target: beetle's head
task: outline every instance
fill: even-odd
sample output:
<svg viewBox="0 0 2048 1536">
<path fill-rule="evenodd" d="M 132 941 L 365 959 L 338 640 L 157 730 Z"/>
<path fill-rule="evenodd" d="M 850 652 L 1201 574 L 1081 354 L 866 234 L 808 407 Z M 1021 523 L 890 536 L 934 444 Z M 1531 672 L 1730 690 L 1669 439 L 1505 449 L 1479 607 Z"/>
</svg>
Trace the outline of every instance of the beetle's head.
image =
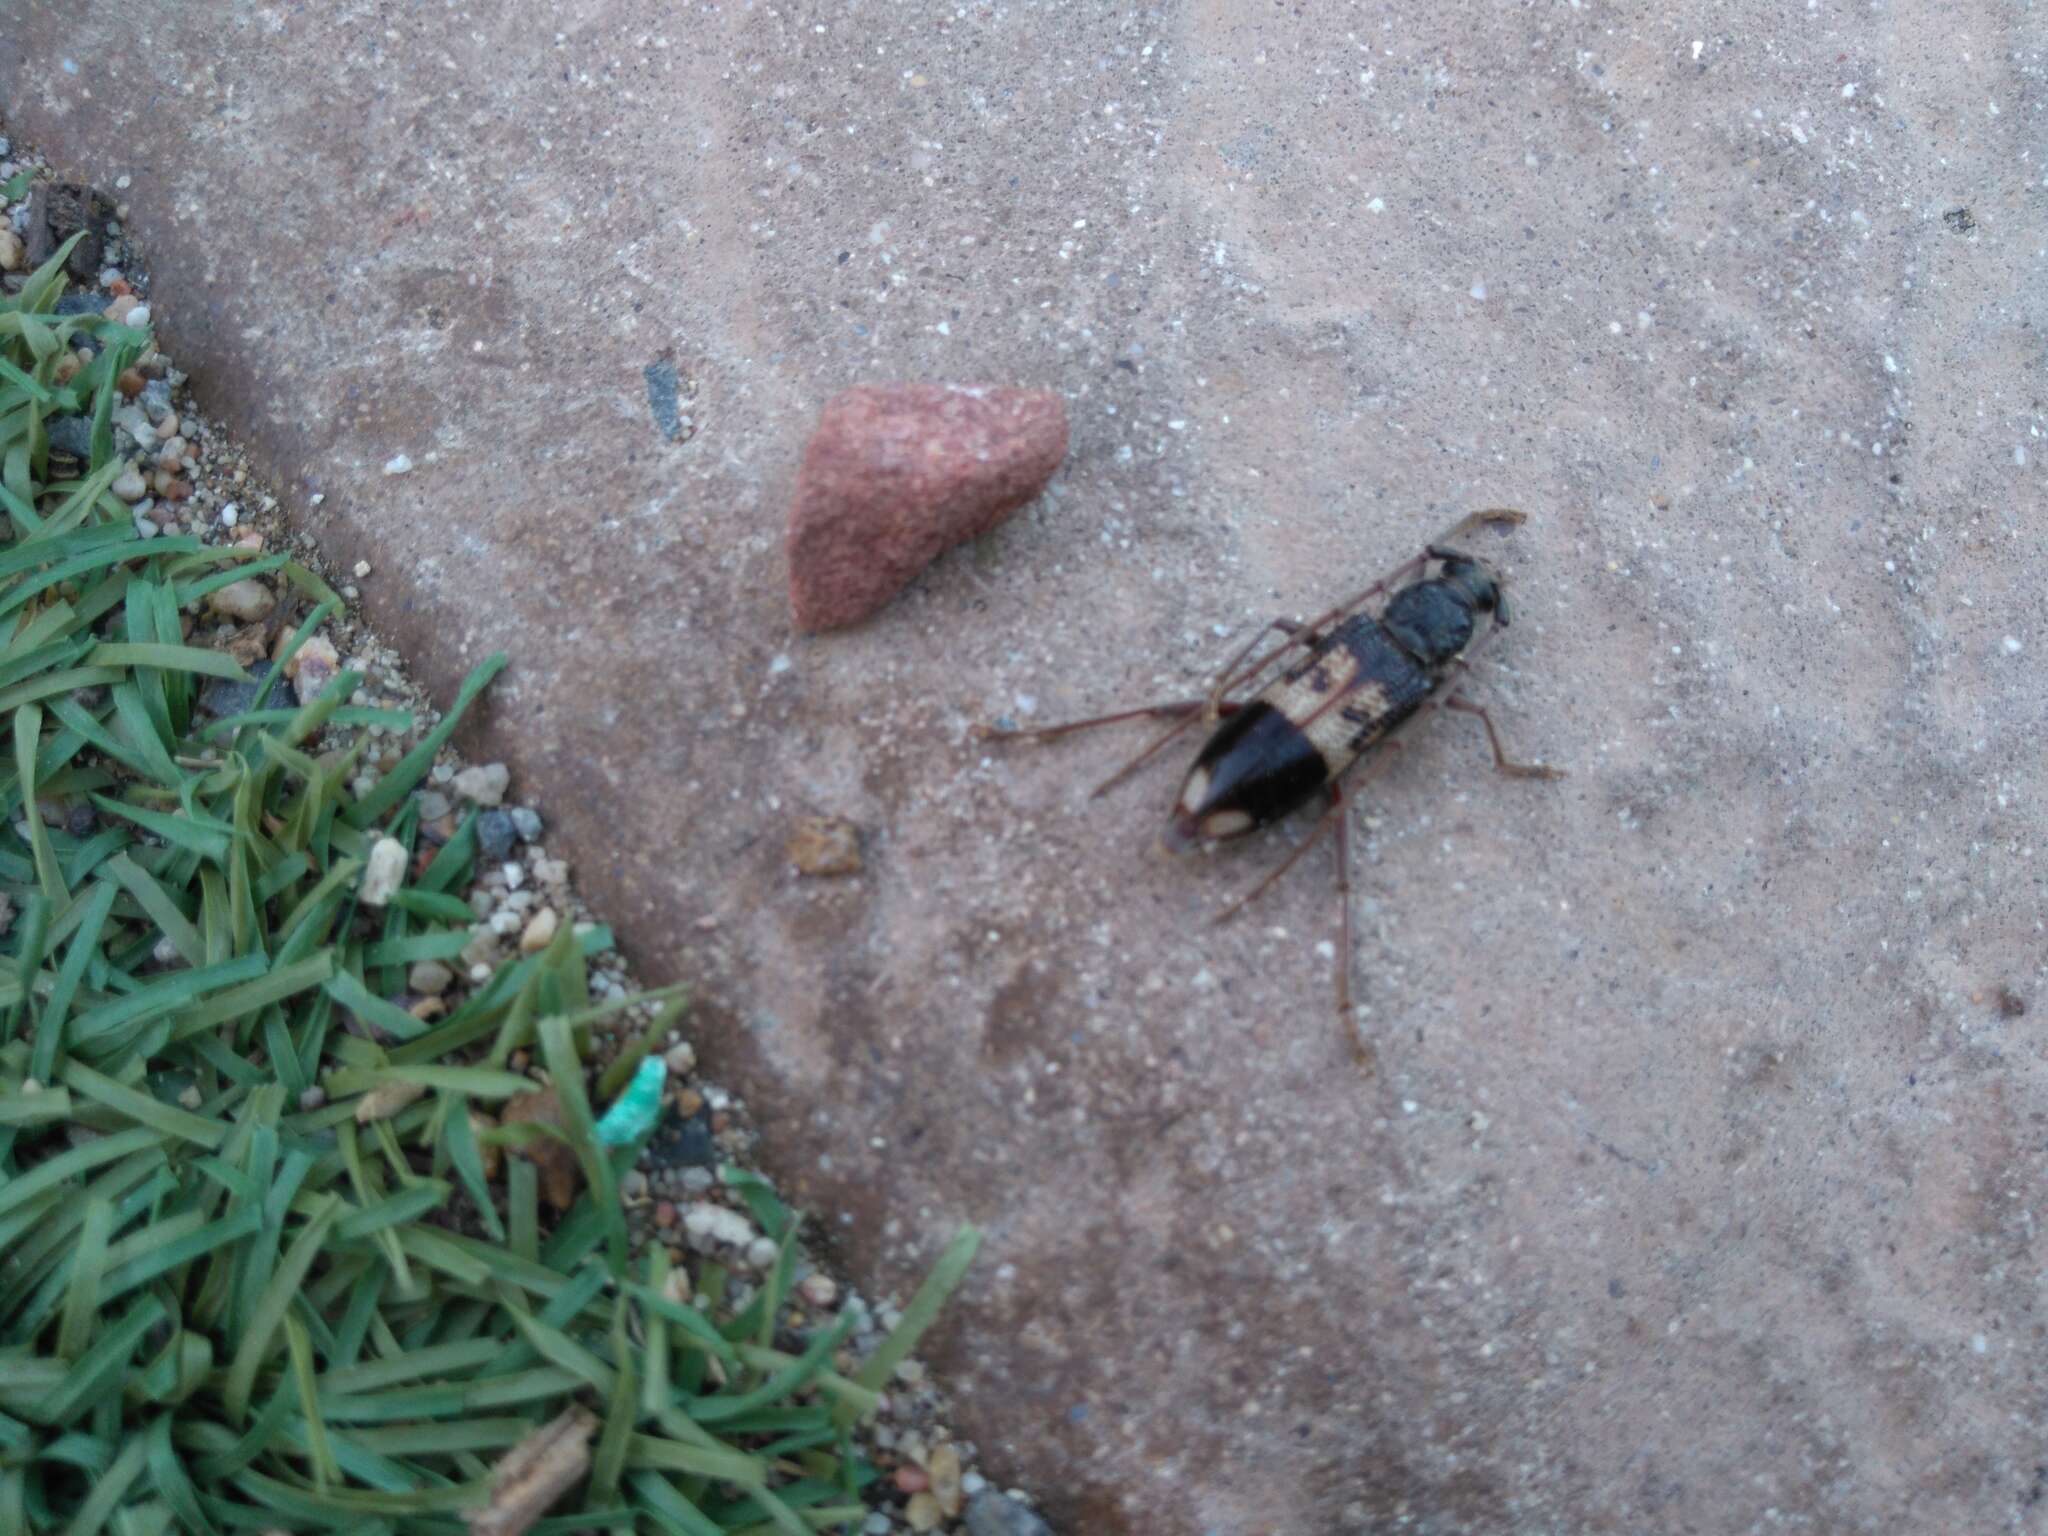
<svg viewBox="0 0 2048 1536">
<path fill-rule="evenodd" d="M 1455 550 L 1434 548 L 1431 552 L 1441 561 L 1437 579 L 1446 583 L 1462 596 L 1473 612 L 1491 613 L 1495 624 L 1505 628 L 1510 620 L 1503 588 L 1495 572 L 1487 562 Z"/>
</svg>

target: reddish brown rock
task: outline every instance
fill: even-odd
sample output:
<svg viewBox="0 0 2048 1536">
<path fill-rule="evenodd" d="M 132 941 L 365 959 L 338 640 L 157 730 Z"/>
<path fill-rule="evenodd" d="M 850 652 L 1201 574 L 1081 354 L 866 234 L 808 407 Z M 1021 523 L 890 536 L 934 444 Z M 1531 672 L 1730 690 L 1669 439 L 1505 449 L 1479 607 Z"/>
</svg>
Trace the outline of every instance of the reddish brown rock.
<svg viewBox="0 0 2048 1536">
<path fill-rule="evenodd" d="M 791 509 L 788 542 L 791 599 L 799 628 L 815 631 L 850 625 L 873 614 L 945 549 L 990 530 L 1039 493 L 1064 458 L 1069 433 L 1062 400 L 1050 391 L 939 385 L 854 387 L 829 401 L 808 444 Z"/>
</svg>

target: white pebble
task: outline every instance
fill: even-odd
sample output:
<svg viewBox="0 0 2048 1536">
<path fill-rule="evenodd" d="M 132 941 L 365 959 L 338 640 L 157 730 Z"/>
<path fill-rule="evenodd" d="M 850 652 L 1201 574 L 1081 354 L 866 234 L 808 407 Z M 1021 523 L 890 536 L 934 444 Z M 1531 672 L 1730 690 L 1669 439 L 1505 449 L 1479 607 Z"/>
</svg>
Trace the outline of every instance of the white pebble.
<svg viewBox="0 0 2048 1536">
<path fill-rule="evenodd" d="M 388 476 L 402 475 L 408 472 L 414 467 L 413 461 L 408 455 L 401 453 L 388 460 L 383 466 L 383 473 Z"/>
<path fill-rule="evenodd" d="M 765 1236 L 756 1239 L 747 1246 L 746 1259 L 750 1267 L 761 1270 L 769 1269 L 776 1263 L 780 1255 L 779 1245 Z"/>
<path fill-rule="evenodd" d="M 139 328 L 146 327 L 151 321 L 151 310 L 147 304 L 139 304 L 129 311 L 124 322 L 130 327 Z"/>
<path fill-rule="evenodd" d="M 2023 649 L 2023 642 L 2016 635 L 2006 635 L 2002 641 L 2003 648 L 2007 654 L 2015 655 L 2020 654 Z"/>
<path fill-rule="evenodd" d="M 491 807 L 499 805 L 509 785 L 509 770 L 502 762 L 462 769 L 454 776 L 453 783 L 457 794 L 480 806 Z"/>
<path fill-rule="evenodd" d="M 353 566 L 353 574 L 359 579 L 368 577 L 373 570 L 368 560 L 360 560 Z"/>
<path fill-rule="evenodd" d="M 251 623 L 267 617 L 276 605 L 275 595 L 261 581 L 254 578 L 245 578 L 229 584 L 212 593 L 208 600 L 210 608 L 216 615 L 241 623 Z"/>
<path fill-rule="evenodd" d="M 1470 297 L 1477 301 L 1484 301 L 1486 297 L 1486 289 L 1483 281 L 1474 281 L 1469 290 Z"/>
<path fill-rule="evenodd" d="M 691 1203 L 683 1212 L 683 1227 L 690 1235 L 737 1248 L 745 1248 L 759 1235 L 751 1221 L 745 1216 L 729 1208 L 708 1201 Z"/>
<path fill-rule="evenodd" d="M 238 504 L 230 503 L 221 509 L 219 520 L 222 526 L 232 528 L 238 524 L 240 515 Z"/>
<path fill-rule="evenodd" d="M 425 996 L 438 996 L 445 992 L 453 982 L 454 974 L 447 965 L 439 961 L 430 959 L 414 962 L 408 973 L 408 986 L 410 990 Z"/>
<path fill-rule="evenodd" d="M 409 855 L 403 844 L 394 839 L 386 837 L 379 839 L 372 848 L 365 865 L 358 896 L 364 906 L 385 907 L 402 884 Z"/>
</svg>

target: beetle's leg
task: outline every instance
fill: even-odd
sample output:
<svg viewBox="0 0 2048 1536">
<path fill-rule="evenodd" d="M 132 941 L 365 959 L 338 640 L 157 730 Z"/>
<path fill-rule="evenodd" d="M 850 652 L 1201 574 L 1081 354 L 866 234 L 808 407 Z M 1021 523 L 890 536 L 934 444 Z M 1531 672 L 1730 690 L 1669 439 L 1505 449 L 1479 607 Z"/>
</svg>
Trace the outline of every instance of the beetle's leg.
<svg viewBox="0 0 2048 1536">
<path fill-rule="evenodd" d="M 1123 781 L 1170 743 L 1198 721 L 1212 719 L 1209 700 L 1196 701 L 1177 701 L 1134 713 L 1178 718 L 1178 723 L 1157 737 L 1091 791 L 1091 798 L 1098 798 Z M 1216 704 L 1217 715 L 1234 714 L 1240 705 L 1228 700 Z"/>
<path fill-rule="evenodd" d="M 976 740 L 1050 740 L 1091 728 L 1146 718 L 1172 718 L 1179 722 L 1160 735 L 1091 791 L 1091 798 L 1099 797 L 1131 774 L 1204 716 L 1208 707 L 1208 700 L 1178 700 L 1045 727 L 1009 730 L 979 724 L 970 729 Z M 1219 707 L 1222 715 L 1235 713 L 1239 705 L 1226 701 Z"/>
<path fill-rule="evenodd" d="M 1472 512 L 1438 537 L 1435 544 L 1454 545 L 1466 535 L 1482 527 L 1489 526 L 1511 528 L 1526 522 L 1526 514 L 1511 508 L 1487 508 Z"/>
<path fill-rule="evenodd" d="M 1206 700 L 1176 700 L 1048 726 L 1012 729 L 978 724 L 969 729 L 975 740 L 1016 740 L 1029 739 L 1047 741 L 1095 727 L 1146 718 L 1166 718 L 1185 719 L 1195 715 L 1205 708 Z M 1226 713 L 1234 711 L 1235 705 L 1226 708 Z"/>
<path fill-rule="evenodd" d="M 1341 790 L 1338 783 L 1334 781 L 1324 787 L 1331 800 L 1330 806 L 1306 840 L 1294 849 L 1282 863 L 1249 892 L 1223 910 L 1214 921 L 1220 925 L 1262 895 L 1286 873 L 1318 841 L 1334 819 L 1341 823 L 1343 815 Z M 1357 783 L 1379 771 L 1403 745 L 1398 739 L 1386 738 L 1377 744 L 1377 751 L 1365 768 L 1358 771 Z M 1340 824 L 1340 837 L 1345 834 Z"/>
<path fill-rule="evenodd" d="M 1360 1034 L 1351 996 L 1351 975 L 1354 962 L 1354 922 L 1350 848 L 1349 818 L 1343 803 L 1341 784 L 1333 781 L 1329 788 L 1336 825 L 1335 855 L 1337 884 L 1341 913 L 1341 941 L 1336 958 L 1335 976 L 1338 1017 L 1341 1031 L 1350 1044 L 1361 1070 L 1369 1076 L 1376 1072 L 1377 1062 L 1374 1047 Z"/>
<path fill-rule="evenodd" d="M 1214 921 L 1219 925 L 1259 898 L 1295 865 L 1321 838 L 1330 827 L 1331 821 L 1340 815 L 1333 802 L 1332 808 L 1326 810 L 1306 839 L 1290 852 L 1286 858 L 1251 890 L 1221 911 Z"/>
<path fill-rule="evenodd" d="M 1518 778 L 1549 780 L 1561 779 L 1567 776 L 1565 770 L 1546 765 L 1515 762 L 1507 757 L 1497 731 L 1486 710 L 1452 693 L 1443 698 L 1441 707 L 1477 717 L 1485 728 L 1493 754 L 1496 770 L 1505 775 Z"/>
</svg>

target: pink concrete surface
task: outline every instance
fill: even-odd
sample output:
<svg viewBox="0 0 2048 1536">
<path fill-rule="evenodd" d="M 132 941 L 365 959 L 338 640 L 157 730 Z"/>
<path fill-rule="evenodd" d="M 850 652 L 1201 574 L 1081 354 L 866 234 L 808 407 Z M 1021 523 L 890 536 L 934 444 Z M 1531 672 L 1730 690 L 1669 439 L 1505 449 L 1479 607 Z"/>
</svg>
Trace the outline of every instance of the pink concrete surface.
<svg viewBox="0 0 2048 1536">
<path fill-rule="evenodd" d="M 371 560 L 365 605 L 443 692 L 487 649 L 514 655 L 477 750 L 506 757 L 648 977 L 698 982 L 702 1054 L 751 1093 L 788 1191 L 828 1212 L 863 1285 L 902 1284 L 966 1218 L 991 1238 L 937 1354 L 993 1473 L 1031 1486 L 1066 1533 L 1983 1532 L 2040 1530 L 2047 1476 L 2041 1192 L 2048 1159 L 2043 495 L 2043 35 L 2025 7 L 1812 4 L 1048 3 L 76 4 L 0 0 L 0 114 L 68 167 L 122 191 L 153 254 L 159 324 L 210 406 L 243 425 L 337 561 Z M 1362 1080 L 1328 1012 L 1332 898 L 1320 858 L 1231 928 L 1207 920 L 1283 851 L 1287 835 L 1186 864 L 1153 849 L 1175 768 L 1088 802 L 1123 740 L 998 755 L 968 741 L 974 720 L 1091 711 L 1192 686 L 1272 612 L 1311 612 L 1471 506 L 1527 509 L 1505 556 L 1520 611 L 1478 685 L 1517 753 L 1570 767 L 1562 785 L 1497 780 L 1472 721 L 1442 720 L 1361 798 L 1359 978 L 1381 1070 Z M 1074 425 L 1069 460 L 1044 497 L 855 631 L 800 639 L 787 611 L 782 525 L 805 433 L 830 394 L 854 383 L 961 378 L 1058 389 Z M 788 826 L 809 811 L 851 816 L 867 838 L 860 878 L 801 881 L 781 861 Z M 693 393 L 683 441 L 651 420 L 642 370 L 667 358 Z"/>
</svg>

